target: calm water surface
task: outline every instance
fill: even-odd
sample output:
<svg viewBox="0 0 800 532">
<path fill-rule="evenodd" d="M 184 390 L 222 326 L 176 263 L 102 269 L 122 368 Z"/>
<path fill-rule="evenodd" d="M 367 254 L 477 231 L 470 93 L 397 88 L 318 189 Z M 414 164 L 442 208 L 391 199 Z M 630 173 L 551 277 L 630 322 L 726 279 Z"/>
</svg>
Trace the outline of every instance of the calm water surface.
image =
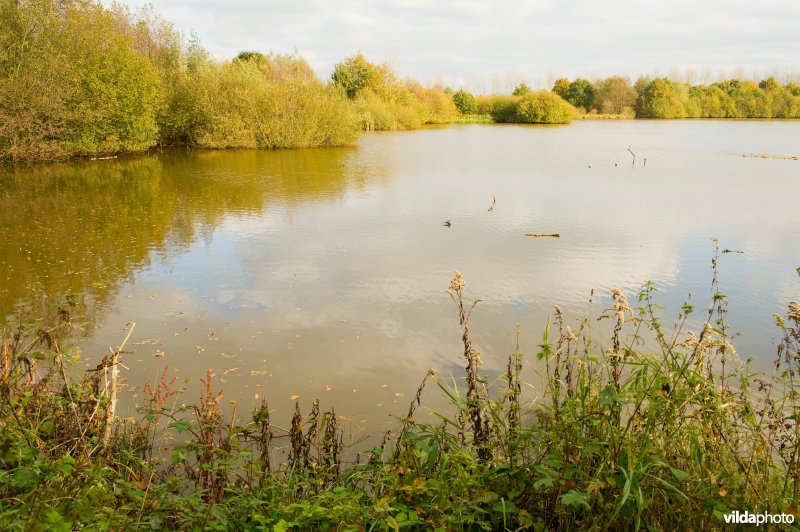
<svg viewBox="0 0 800 532">
<path fill-rule="evenodd" d="M 463 364 L 456 311 L 445 291 L 456 269 L 464 273 L 470 297 L 483 299 L 473 317 L 473 334 L 489 372 L 499 370 L 514 347 L 516 322 L 522 324 L 521 349 L 535 355 L 547 315 L 558 304 L 572 320 L 589 311 L 589 292 L 595 288 L 594 314 L 608 306 L 610 287 L 619 286 L 632 297 L 644 281 L 652 280 L 659 289 L 665 320 L 672 318 L 689 292 L 696 307 L 707 307 L 714 236 L 722 247 L 744 252 L 721 255 L 721 288 L 730 298 L 729 325 L 742 334 L 735 343 L 740 353 L 768 369 L 778 337 L 772 315 L 800 296 L 799 161 L 744 158 L 743 154 L 800 155 L 800 122 L 650 121 L 586 121 L 566 127 L 472 126 L 367 135 L 354 148 L 292 151 L 166 152 L 139 158 L 7 170 L 0 176 L 0 309 L 7 317 L 26 307 L 40 314 L 69 294 L 81 294 L 86 334 L 77 340 L 89 366 L 123 339 L 127 322 L 136 322 L 126 376 L 131 388 L 129 410 L 142 398 L 142 383 L 154 379 L 163 366 L 191 383 L 186 402 L 195 400 L 198 380 L 212 367 L 226 396 L 250 407 L 263 397 L 283 420 L 299 399 L 305 411 L 315 397 L 351 422 L 353 435 L 372 433 L 404 411 L 429 366 L 460 378 Z M 560 239 L 524 237 L 530 232 L 560 232 Z M 429 405 L 439 405 L 437 392 L 427 392 Z M 633 168 L 627 146 L 638 154 Z"/>
</svg>

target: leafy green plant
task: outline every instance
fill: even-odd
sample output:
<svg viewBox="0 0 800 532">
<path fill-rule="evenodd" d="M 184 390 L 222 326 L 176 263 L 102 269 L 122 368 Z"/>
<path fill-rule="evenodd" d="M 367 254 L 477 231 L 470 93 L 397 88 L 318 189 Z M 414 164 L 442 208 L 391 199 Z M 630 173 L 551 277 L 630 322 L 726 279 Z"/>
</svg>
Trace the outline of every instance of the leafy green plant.
<svg viewBox="0 0 800 532">
<path fill-rule="evenodd" d="M 553 93 L 548 91 L 540 91 L 523 94 L 517 103 L 516 112 L 517 121 L 524 123 L 553 124 L 565 124 L 570 122 L 576 113 L 574 107 Z"/>
<path fill-rule="evenodd" d="M 541 373 L 536 400 L 528 398 L 523 380 L 530 365 L 519 346 L 509 356 L 505 374 L 490 382 L 480 371 L 480 357 L 471 335 L 470 318 L 477 302 L 467 303 L 465 278 L 457 273 L 449 288 L 461 327 L 465 369 L 464 383 L 446 381 L 433 368 L 427 373 L 396 432 L 388 435 L 357 464 L 345 464 L 341 432 L 335 411 L 321 412 L 316 401 L 305 417 L 298 404 L 286 437 L 287 460 L 276 460 L 274 427 L 266 402 L 254 409 L 249 422 L 221 414 L 222 395 L 208 372 L 198 406 L 173 406 L 180 392 L 164 371 L 156 384 L 146 386 L 147 403 L 140 420 L 113 419 L 113 438 L 103 444 L 109 403 L 105 383 L 109 359 L 87 373 L 70 367 L 70 352 L 60 346 L 70 326 L 69 310 L 77 300 L 67 301 L 54 319 L 3 331 L 0 355 L 0 499 L 0 523 L 4 528 L 57 527 L 208 529 L 336 529 L 344 522 L 360 528 L 633 529 L 715 528 L 731 510 L 795 514 L 800 478 L 800 433 L 796 413 L 800 396 L 797 378 L 800 361 L 800 303 L 791 302 L 785 315 L 774 315 L 781 337 L 773 375 L 759 375 L 737 357 L 726 321 L 727 301 L 718 284 L 719 256 L 714 257 L 709 308 L 700 316 L 687 300 L 671 328 L 661 322 L 654 284 L 646 283 L 632 303 L 621 290 L 613 289 L 607 310 L 569 325 L 559 308 L 545 327 L 533 365 Z M 424 387 L 432 381 L 452 404 L 426 424 L 415 420 Z M 171 432 L 177 442 L 164 455 L 155 441 Z M 696 332 L 687 331 L 689 322 L 699 324 Z M 595 335 L 607 335 L 607 348 Z"/>
<path fill-rule="evenodd" d="M 463 115 L 474 114 L 478 111 L 477 102 L 474 96 L 470 92 L 460 89 L 452 94 L 452 99 L 459 112 Z"/>
</svg>

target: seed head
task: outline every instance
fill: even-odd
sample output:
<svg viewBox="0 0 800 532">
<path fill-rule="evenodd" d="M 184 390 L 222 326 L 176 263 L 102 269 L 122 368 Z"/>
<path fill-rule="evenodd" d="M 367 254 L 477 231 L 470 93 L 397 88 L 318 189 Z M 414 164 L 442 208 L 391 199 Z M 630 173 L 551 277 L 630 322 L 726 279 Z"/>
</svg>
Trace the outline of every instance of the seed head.
<svg viewBox="0 0 800 532">
<path fill-rule="evenodd" d="M 791 301 L 788 308 L 787 318 L 794 320 L 796 322 L 800 323 L 800 303 L 795 301 Z"/>
<path fill-rule="evenodd" d="M 455 275 L 453 279 L 450 284 L 450 289 L 456 292 L 459 292 L 465 288 L 466 284 L 464 280 L 460 271 L 456 270 Z"/>
</svg>

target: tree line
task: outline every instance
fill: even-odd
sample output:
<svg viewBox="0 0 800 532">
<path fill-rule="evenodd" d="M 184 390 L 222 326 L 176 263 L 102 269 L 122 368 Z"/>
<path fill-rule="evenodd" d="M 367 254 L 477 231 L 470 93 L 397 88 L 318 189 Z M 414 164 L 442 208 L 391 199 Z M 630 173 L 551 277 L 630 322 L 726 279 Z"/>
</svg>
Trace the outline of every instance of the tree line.
<svg viewBox="0 0 800 532">
<path fill-rule="evenodd" d="M 352 144 L 362 130 L 415 128 L 430 123 L 451 122 L 459 113 L 442 87 L 426 88 L 413 80 L 401 80 L 388 65 L 374 65 L 358 53 L 338 65 L 331 80 L 322 82 L 303 58 L 296 55 L 243 52 L 229 61 L 215 61 L 194 37 L 186 40 L 173 26 L 148 8 L 135 13 L 121 4 L 106 7 L 96 0 L 0 0 L 0 160 L 21 161 L 56 160 L 74 156 L 89 157 L 121 152 L 142 151 L 157 145 L 187 145 L 206 148 L 298 148 Z"/>
<path fill-rule="evenodd" d="M 140 151 L 159 145 L 185 145 L 206 148 L 301 148 L 353 144 L 361 131 L 406 129 L 461 120 L 528 123 L 568 123 L 581 113 L 653 118 L 800 118 L 800 87 L 793 83 L 781 85 L 773 77 L 760 82 L 732 80 L 706 85 L 692 85 L 663 78 L 640 78 L 633 84 L 625 77 L 614 76 L 598 81 L 558 79 L 551 91 L 533 91 L 523 83 L 510 95 L 478 95 L 439 86 L 427 87 L 412 79 L 401 79 L 388 64 L 374 64 L 358 53 L 337 64 L 330 80 L 320 80 L 302 56 L 246 51 L 227 61 L 215 61 L 194 37 L 187 39 L 149 7 L 135 13 L 120 3 L 108 7 L 95 0 L 0 0 L 0 161 L 42 161 Z"/>
<path fill-rule="evenodd" d="M 660 77 L 640 77 L 632 86 L 628 78 L 613 76 L 594 82 L 579 78 L 572 81 L 563 78 L 556 81 L 552 90 L 568 102 L 587 113 L 627 115 L 644 118 L 800 118 L 800 86 L 793 82 L 781 85 L 773 76 L 759 82 L 746 80 L 732 79 L 705 85 L 695 85 Z"/>
</svg>

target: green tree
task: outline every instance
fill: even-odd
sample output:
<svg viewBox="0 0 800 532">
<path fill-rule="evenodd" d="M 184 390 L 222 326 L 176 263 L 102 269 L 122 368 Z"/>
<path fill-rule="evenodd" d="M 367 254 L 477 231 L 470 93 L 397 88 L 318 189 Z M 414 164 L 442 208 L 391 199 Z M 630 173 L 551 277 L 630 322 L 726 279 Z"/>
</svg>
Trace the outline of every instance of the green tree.
<svg viewBox="0 0 800 532">
<path fill-rule="evenodd" d="M 570 86 L 570 81 L 566 78 L 560 78 L 555 82 L 551 91 L 557 94 L 564 99 L 567 98 Z"/>
<path fill-rule="evenodd" d="M 761 81 L 759 84 L 759 88 L 767 92 L 775 91 L 779 91 L 781 88 L 775 77 L 773 76 Z"/>
<path fill-rule="evenodd" d="M 255 51 L 241 51 L 234 59 L 234 61 L 253 61 L 260 62 L 266 60 L 266 57 L 263 53 Z"/>
<path fill-rule="evenodd" d="M 572 105 L 583 110 L 588 112 L 594 105 L 596 96 L 594 86 L 587 80 L 579 78 L 570 83 L 566 96 L 564 99 Z"/>
<path fill-rule="evenodd" d="M 524 82 L 523 82 L 518 85 L 515 88 L 512 93 L 513 96 L 522 96 L 531 92 L 532 92 L 532 89 Z"/>
<path fill-rule="evenodd" d="M 631 85 L 629 79 L 619 76 L 613 76 L 600 81 L 597 85 L 595 100 L 595 105 L 600 112 L 607 114 L 623 114 L 627 112 L 632 112 L 636 104 L 637 92 Z"/>
<path fill-rule="evenodd" d="M 784 87 L 780 85 L 773 76 L 759 83 L 759 87 L 764 93 L 768 101 L 770 116 L 774 118 L 792 118 L 797 116 L 797 111 L 800 103 L 788 86 Z"/>
<path fill-rule="evenodd" d="M 378 66 L 368 61 L 363 54 L 359 53 L 345 59 L 345 61 L 336 65 L 332 77 L 333 83 L 344 91 L 348 98 L 354 99 L 363 91 L 369 89 L 381 96 L 386 96 L 388 91 L 397 83 L 396 76 L 388 65 Z"/>
<path fill-rule="evenodd" d="M 684 104 L 687 112 L 687 116 L 695 118 L 725 118 L 738 116 L 734 100 L 724 91 L 718 86 L 712 85 L 710 86 L 694 86 L 689 88 L 688 95 L 688 101 Z"/>
<path fill-rule="evenodd" d="M 409 80 L 404 83 L 412 98 L 411 106 L 415 109 L 423 124 L 443 124 L 450 123 L 459 114 L 459 110 L 455 104 L 453 99 L 441 86 L 425 87 L 413 80 Z"/>
<path fill-rule="evenodd" d="M 560 78 L 554 84 L 552 91 L 574 107 L 579 108 L 586 112 L 595 107 L 595 87 L 587 80 L 579 78 L 571 82 L 565 78 Z"/>
<path fill-rule="evenodd" d="M 454 103 L 460 113 L 464 115 L 471 114 L 475 114 L 477 111 L 477 102 L 475 97 L 470 92 L 460 89 L 452 94 L 453 103 Z"/>
<path fill-rule="evenodd" d="M 539 91 L 527 93 L 519 98 L 516 108 L 516 121 L 523 123 L 558 124 L 565 124 L 571 121 L 576 112 L 574 107 L 557 95 L 549 91 Z"/>
<path fill-rule="evenodd" d="M 0 33 L 3 37 L 5 51 L 0 58 L 0 159 L 35 160 L 60 158 L 72 155 L 84 155 L 143 150 L 155 144 L 158 137 L 156 117 L 163 100 L 158 72 L 153 63 L 135 48 L 134 34 L 129 31 L 129 21 L 120 19 L 119 14 L 96 3 L 73 0 L 36 0 L 25 2 L 3 0 L 0 10 Z"/>
<path fill-rule="evenodd" d="M 772 115 L 771 103 L 769 98 L 765 91 L 760 88 L 755 82 L 749 81 L 742 82 L 735 94 L 734 98 L 739 116 L 749 118 L 770 118 Z"/>
<path fill-rule="evenodd" d="M 686 112 L 677 93 L 675 84 L 670 80 L 666 78 L 656 78 L 649 82 L 643 90 L 639 104 L 638 115 L 644 118 L 682 118 L 686 116 Z"/>
</svg>

